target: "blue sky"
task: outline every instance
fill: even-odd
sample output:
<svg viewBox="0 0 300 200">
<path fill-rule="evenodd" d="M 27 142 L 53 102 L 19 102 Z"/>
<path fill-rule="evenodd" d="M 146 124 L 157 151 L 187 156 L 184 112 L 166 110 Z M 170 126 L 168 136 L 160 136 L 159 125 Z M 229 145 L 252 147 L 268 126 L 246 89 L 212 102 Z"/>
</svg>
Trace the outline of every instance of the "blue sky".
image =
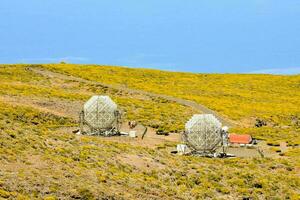
<svg viewBox="0 0 300 200">
<path fill-rule="evenodd" d="M 300 73 L 300 0 L 294 0 L 187 0 L 46 0 L 0 0 L 0 63 L 54 63 L 63 60 L 72 63 L 86 63 L 120 65 L 135 67 L 154 68 L 177 71 L 232 73 Z"/>
</svg>

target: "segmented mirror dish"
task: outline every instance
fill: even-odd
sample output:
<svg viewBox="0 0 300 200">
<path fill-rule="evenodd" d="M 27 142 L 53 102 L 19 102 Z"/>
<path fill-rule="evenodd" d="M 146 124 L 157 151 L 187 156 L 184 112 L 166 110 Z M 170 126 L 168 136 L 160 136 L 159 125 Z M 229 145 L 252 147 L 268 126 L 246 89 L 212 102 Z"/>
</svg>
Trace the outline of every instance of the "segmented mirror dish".
<svg viewBox="0 0 300 200">
<path fill-rule="evenodd" d="M 117 105 L 112 101 L 110 97 L 106 96 L 93 96 L 85 103 L 83 108 L 84 114 L 84 119 L 87 124 L 95 129 L 106 129 L 111 128 L 116 118 Z"/>
<path fill-rule="evenodd" d="M 211 114 L 197 114 L 199 115 L 195 115 L 186 123 L 185 128 L 185 141 L 191 149 L 202 152 L 211 152 L 215 150 L 220 143 L 221 143 L 222 139 L 221 133 L 222 125 L 216 117 Z"/>
</svg>

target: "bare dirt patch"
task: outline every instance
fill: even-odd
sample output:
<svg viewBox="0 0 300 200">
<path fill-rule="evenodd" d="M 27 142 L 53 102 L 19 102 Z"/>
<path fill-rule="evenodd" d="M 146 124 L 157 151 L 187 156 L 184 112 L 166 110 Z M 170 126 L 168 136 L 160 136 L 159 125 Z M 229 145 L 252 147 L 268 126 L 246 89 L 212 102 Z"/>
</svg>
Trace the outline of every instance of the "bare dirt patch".
<svg viewBox="0 0 300 200">
<path fill-rule="evenodd" d="M 227 153 L 235 155 L 237 157 L 251 158 L 256 157 L 261 157 L 257 149 L 253 148 L 254 149 L 250 149 L 245 147 L 239 147 L 235 148 L 231 147 L 229 149 L 228 147 Z"/>
<path fill-rule="evenodd" d="M 51 113 L 58 116 L 71 118 L 75 120 L 78 120 L 79 113 L 82 106 L 82 102 L 78 101 L 71 101 L 63 100 L 55 98 L 45 98 L 29 97 L 21 96 L 23 97 L 15 96 L 10 96 L 6 95 L 4 96 L 0 96 L 0 101 L 13 105 L 29 106 L 41 111 Z"/>
<path fill-rule="evenodd" d="M 22 169 L 30 168 L 41 169 L 45 169 L 50 167 L 49 163 L 43 159 L 42 158 L 41 156 L 37 155 L 28 155 L 26 158 L 26 164 L 23 162 L 2 163 L 0 164 L 1 166 L 1 170 L 7 171 L 10 172 L 16 172 Z"/>
<path fill-rule="evenodd" d="M 171 133 L 170 135 L 166 136 L 162 135 L 158 135 L 156 134 L 156 130 L 152 128 L 147 127 L 147 132 L 143 139 L 142 137 L 145 130 L 145 126 L 139 125 L 133 129 L 128 128 L 128 122 L 124 122 L 121 127 L 121 131 L 126 132 L 132 131 L 136 131 L 137 136 L 136 138 L 132 138 L 120 136 L 104 138 L 102 139 L 112 141 L 126 143 L 137 146 L 141 146 L 151 148 L 155 148 L 163 144 L 170 142 L 180 142 L 181 138 L 181 134 L 175 133 Z"/>
<path fill-rule="evenodd" d="M 166 166 L 160 163 L 159 162 L 159 161 L 152 159 L 148 157 L 145 157 L 141 155 L 125 154 L 120 156 L 116 158 L 122 163 L 127 164 L 139 169 L 155 169 L 157 170 L 166 168 L 164 167 Z"/>
</svg>

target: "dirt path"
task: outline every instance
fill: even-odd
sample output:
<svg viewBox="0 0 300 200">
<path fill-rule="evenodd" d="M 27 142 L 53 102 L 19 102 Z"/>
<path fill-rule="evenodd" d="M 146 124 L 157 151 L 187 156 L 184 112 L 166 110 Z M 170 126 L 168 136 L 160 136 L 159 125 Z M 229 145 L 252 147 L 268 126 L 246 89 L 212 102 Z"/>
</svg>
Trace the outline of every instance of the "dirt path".
<svg viewBox="0 0 300 200">
<path fill-rule="evenodd" d="M 74 81 L 97 85 L 103 87 L 111 88 L 117 90 L 126 92 L 130 94 L 141 94 L 146 95 L 151 97 L 160 98 L 180 104 L 186 106 L 191 107 L 201 113 L 208 114 L 212 114 L 216 116 L 223 125 L 231 127 L 232 126 L 236 125 L 237 124 L 233 121 L 225 117 L 206 107 L 195 102 L 166 95 L 158 94 L 153 93 L 141 90 L 132 89 L 124 87 L 118 86 L 102 83 L 96 81 L 92 81 L 81 78 L 50 71 L 48 70 L 35 67 L 31 67 L 27 69 L 30 70 L 41 75 L 49 77 L 54 77 L 66 80 Z"/>
<path fill-rule="evenodd" d="M 47 112 L 58 116 L 65 117 L 69 117 L 75 120 L 78 120 L 79 113 L 83 102 L 77 101 L 71 101 L 63 100 L 55 98 L 50 98 L 52 99 L 46 98 L 29 97 L 21 96 L 23 97 L 5 95 L 1 96 L 0 94 L 0 101 L 2 101 L 12 105 L 29 106 L 43 112 Z"/>
<path fill-rule="evenodd" d="M 73 101 L 63 100 L 55 98 L 28 97 L 22 96 L 23 97 L 5 95 L 1 96 L 0 94 L 0 101 L 2 101 L 12 105 L 29 106 L 42 112 L 50 113 L 58 116 L 71 118 L 77 121 L 80 110 L 83 102 L 77 101 Z M 142 140 L 142 135 L 145 129 L 143 125 L 139 124 L 138 126 L 131 130 L 128 125 L 128 121 L 124 121 L 120 130 L 127 133 L 132 130 L 136 131 L 138 138 L 120 137 L 112 137 L 102 138 L 105 140 L 123 143 L 128 143 L 133 145 L 151 148 L 155 148 L 158 146 L 167 142 L 180 142 L 181 138 L 181 134 L 175 133 L 171 134 L 168 136 L 157 135 L 155 129 L 148 127 L 147 133 Z M 71 133 L 79 127 L 61 127 L 56 131 Z"/>
</svg>

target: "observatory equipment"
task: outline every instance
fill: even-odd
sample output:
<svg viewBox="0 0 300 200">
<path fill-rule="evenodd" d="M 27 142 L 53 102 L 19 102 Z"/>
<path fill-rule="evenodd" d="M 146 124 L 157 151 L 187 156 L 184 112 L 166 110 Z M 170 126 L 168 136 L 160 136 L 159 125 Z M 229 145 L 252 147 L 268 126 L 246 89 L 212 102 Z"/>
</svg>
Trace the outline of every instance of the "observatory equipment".
<svg viewBox="0 0 300 200">
<path fill-rule="evenodd" d="M 183 136 L 183 138 L 186 143 L 193 153 L 196 153 L 202 155 L 209 155 L 213 154 L 216 150 L 223 142 L 222 143 L 223 138 L 222 133 L 222 125 L 219 121 L 214 115 L 210 114 L 199 114 L 195 115 L 186 123 L 185 128 L 185 132 Z"/>
<path fill-rule="evenodd" d="M 80 124 L 81 134 L 94 135 L 110 136 L 119 134 L 120 120 L 121 116 L 116 104 L 112 101 L 110 97 L 106 96 L 93 96 L 85 103 L 82 110 L 80 114 Z"/>
</svg>

